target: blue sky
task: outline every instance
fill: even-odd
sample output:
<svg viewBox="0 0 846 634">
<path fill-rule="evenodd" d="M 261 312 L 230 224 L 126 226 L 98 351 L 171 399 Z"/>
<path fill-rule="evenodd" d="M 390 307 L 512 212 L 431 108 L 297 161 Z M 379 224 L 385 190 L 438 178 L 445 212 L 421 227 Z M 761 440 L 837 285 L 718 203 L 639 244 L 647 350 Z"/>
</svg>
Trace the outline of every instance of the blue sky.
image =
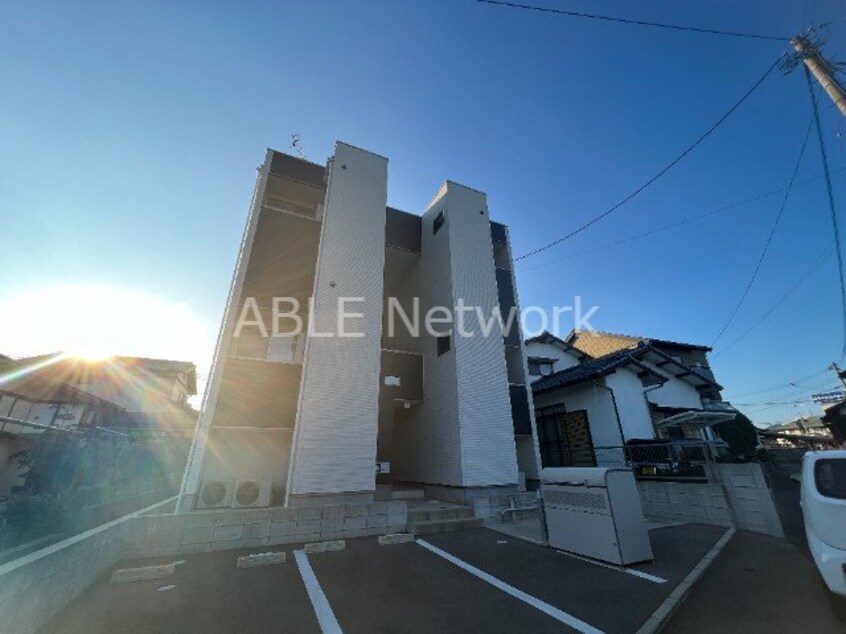
<svg viewBox="0 0 846 634">
<path fill-rule="evenodd" d="M 515 254 L 525 253 L 603 211 L 661 168 L 718 118 L 786 48 L 784 44 L 625 26 L 482 5 L 469 0 L 388 0 L 365 3 L 317 2 L 85 2 L 6 2 L 0 10 L 0 77 L 5 88 L 0 104 L 0 213 L 4 247 L 0 252 L 0 301 L 33 289 L 88 283 L 140 290 L 192 311 L 212 341 L 222 311 L 254 180 L 266 146 L 286 150 L 290 133 L 299 133 L 309 159 L 323 163 L 337 138 L 390 157 L 389 203 L 419 213 L 446 177 L 488 192 L 492 217 L 509 225 Z M 770 197 L 674 230 L 577 257 L 577 253 L 787 185 L 811 114 L 803 76 L 774 74 L 726 124 L 655 186 L 593 228 L 517 267 L 522 305 L 571 304 L 575 295 L 601 307 L 592 323 L 600 329 L 709 344 L 743 290 L 777 211 L 779 197 Z M 758 329 L 713 362 L 726 396 L 739 403 L 788 402 L 835 383 L 822 369 L 841 354 L 842 327 L 834 256 L 830 256 Z M 791 35 L 808 22 L 830 22 L 827 54 L 846 53 L 846 13 L 837 1 L 803 1 L 597 2 L 537 0 L 542 5 L 714 28 Z M 759 318 L 817 257 L 832 237 L 822 180 L 796 188 L 755 286 L 721 344 L 728 344 Z M 825 102 L 823 124 L 832 166 L 846 166 L 846 121 Z M 762 423 L 817 410 L 805 404 L 744 409 Z M 817 145 L 809 145 L 799 178 L 815 177 L 822 172 Z M 845 173 L 834 174 L 839 211 L 846 203 Z M 47 345 L 36 337 L 15 347 L 42 353 Z M 813 375 L 798 387 L 763 390 Z"/>
</svg>

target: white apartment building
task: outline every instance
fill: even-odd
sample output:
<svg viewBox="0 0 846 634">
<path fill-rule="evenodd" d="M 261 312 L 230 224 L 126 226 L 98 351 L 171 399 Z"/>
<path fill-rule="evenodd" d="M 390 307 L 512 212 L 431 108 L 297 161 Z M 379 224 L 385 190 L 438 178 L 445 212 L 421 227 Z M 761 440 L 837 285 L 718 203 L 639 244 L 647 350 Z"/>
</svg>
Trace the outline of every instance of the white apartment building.
<svg viewBox="0 0 846 634">
<path fill-rule="evenodd" d="M 447 323 L 432 335 L 422 326 L 418 337 L 402 318 L 424 317 L 435 307 L 473 306 L 488 316 L 497 308 L 505 315 L 517 302 L 507 228 L 490 220 L 485 193 L 448 181 L 442 185 L 422 216 L 387 207 L 388 159 L 340 142 L 325 167 L 269 149 L 259 173 L 180 497 L 180 512 L 204 507 L 205 486 L 212 497 L 228 494 L 229 483 L 256 482 L 265 503 L 287 506 L 375 498 L 377 484 L 421 487 L 434 497 L 490 490 L 516 492 L 521 472 L 536 474 L 539 457 L 534 432 L 533 410 L 519 320 L 504 328 L 498 322 L 491 333 L 463 336 Z"/>
</svg>

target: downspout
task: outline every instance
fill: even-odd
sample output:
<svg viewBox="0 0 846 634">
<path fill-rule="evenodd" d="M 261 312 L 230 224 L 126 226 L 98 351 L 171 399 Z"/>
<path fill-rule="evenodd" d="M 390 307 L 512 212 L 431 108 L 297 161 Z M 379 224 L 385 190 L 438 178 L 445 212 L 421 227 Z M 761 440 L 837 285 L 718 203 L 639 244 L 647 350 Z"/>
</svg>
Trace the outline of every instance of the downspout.
<svg viewBox="0 0 846 634">
<path fill-rule="evenodd" d="M 656 440 L 659 439 L 658 431 L 657 431 L 654 420 L 652 418 L 652 410 L 650 406 L 652 404 L 648 397 L 647 393 L 659 388 L 663 386 L 666 383 L 664 382 L 658 384 L 650 386 L 642 390 L 647 405 L 647 409 L 649 413 L 650 417 L 650 421 L 652 425 L 653 430 L 653 434 Z"/>
<path fill-rule="evenodd" d="M 621 422 L 619 411 L 615 395 L 613 389 L 604 384 L 604 376 L 603 378 L 603 382 L 594 381 L 594 386 L 607 390 L 611 398 L 613 406 L 618 429 L 620 435 L 621 443 L 625 458 L 625 436 Z"/>
</svg>

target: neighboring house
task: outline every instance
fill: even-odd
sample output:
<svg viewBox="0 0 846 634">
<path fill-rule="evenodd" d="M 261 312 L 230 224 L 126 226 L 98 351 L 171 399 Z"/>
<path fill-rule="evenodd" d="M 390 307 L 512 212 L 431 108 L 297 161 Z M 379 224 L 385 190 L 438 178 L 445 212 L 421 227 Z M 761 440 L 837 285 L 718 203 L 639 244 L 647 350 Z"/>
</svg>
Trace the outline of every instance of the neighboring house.
<svg viewBox="0 0 846 634">
<path fill-rule="evenodd" d="M 598 466 L 621 464 L 624 459 L 623 445 L 633 440 L 644 441 L 668 438 L 708 439 L 712 437 L 708 426 L 734 418 L 735 411 L 720 398 L 721 386 L 715 382 L 707 361 L 708 347 L 631 336 L 573 331 L 563 340 L 547 332 L 526 341 L 527 359 L 533 394 L 541 458 L 544 466 Z"/>
<path fill-rule="evenodd" d="M 846 402 L 842 402 L 824 407 L 825 412 L 821 419 L 825 425 L 829 428 L 834 441 L 842 447 L 846 448 Z"/>
<path fill-rule="evenodd" d="M 827 424 L 826 417 L 808 416 L 797 418 L 789 422 L 771 425 L 760 434 L 778 446 L 789 447 L 804 443 L 829 442 L 834 443 L 835 439 L 830 428 Z"/>
<path fill-rule="evenodd" d="M 411 317 L 417 303 L 421 317 L 435 306 L 454 307 L 459 299 L 482 310 L 518 308 L 507 228 L 489 220 L 486 194 L 446 181 L 421 216 L 387 206 L 387 158 L 339 142 L 326 166 L 269 150 L 259 171 L 252 204 L 178 509 L 190 511 L 206 485 L 220 490 L 220 480 L 257 479 L 288 505 L 327 500 L 373 500 L 377 483 L 426 485 L 427 491 L 461 495 L 486 489 L 517 491 L 520 472 L 537 475 L 537 452 L 519 323 L 508 329 L 497 325 L 490 336 L 463 337 L 452 334 L 412 336 L 391 307 L 397 304 Z M 286 298 L 284 309 L 296 313 L 283 320 L 282 334 L 263 333 L 256 320 L 270 329 L 275 298 Z M 356 314 L 347 327 L 364 336 L 339 338 L 340 298 L 356 298 L 345 310 Z M 291 328 L 300 318 L 312 336 Z M 389 331 L 392 313 L 399 331 Z M 253 324 L 243 328 L 245 314 Z"/>
<path fill-rule="evenodd" d="M 121 414 L 108 421 L 108 426 L 142 428 L 189 437 L 193 434 L 197 413 L 186 401 L 197 392 L 195 363 L 189 362 L 136 357 L 116 356 L 99 361 L 83 360 L 54 354 L 20 359 L 19 363 L 26 365 L 43 365 L 37 372 L 38 376 L 51 381 L 60 381 L 81 391 L 113 404 L 120 409 Z M 60 360 L 49 362 L 58 356 Z"/>
<path fill-rule="evenodd" d="M 47 430 L 58 429 L 70 432 L 104 426 L 124 415 L 125 411 L 122 407 L 63 382 L 45 376 L 31 365 L 0 355 L 0 495 L 9 494 L 15 486 L 22 486 L 27 470 L 15 457 L 30 449 L 37 438 Z"/>
</svg>

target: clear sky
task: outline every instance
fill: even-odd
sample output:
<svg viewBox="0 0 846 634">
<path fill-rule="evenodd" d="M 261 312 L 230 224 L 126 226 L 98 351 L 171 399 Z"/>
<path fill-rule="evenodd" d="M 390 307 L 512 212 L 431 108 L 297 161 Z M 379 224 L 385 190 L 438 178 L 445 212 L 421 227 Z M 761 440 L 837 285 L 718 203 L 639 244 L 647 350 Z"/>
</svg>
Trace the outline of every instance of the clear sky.
<svg viewBox="0 0 846 634">
<path fill-rule="evenodd" d="M 124 324 L 113 337 L 121 352 L 191 358 L 207 365 L 233 268 L 258 164 L 267 146 L 286 151 L 290 134 L 299 133 L 309 160 L 323 164 L 338 139 L 389 156 L 389 204 L 420 213 L 445 178 L 487 191 L 492 218 L 508 224 L 517 256 L 567 232 L 616 202 L 672 159 L 741 96 L 787 46 L 781 43 L 634 27 L 483 5 L 469 0 L 386 0 L 370 2 L 12 2 L 0 6 L 0 236 L 0 317 L 0 352 L 21 355 L 63 347 L 62 335 L 95 305 L 107 312 L 118 288 Z M 725 125 L 649 191 L 579 236 L 522 263 L 517 274 L 522 305 L 570 305 L 576 295 L 601 308 L 592 323 L 603 330 L 710 344 L 742 292 L 779 208 L 777 195 L 665 232 L 575 257 L 578 253 L 786 186 L 811 116 L 803 75 L 774 73 Z M 840 356 L 843 329 L 834 256 L 830 255 L 765 322 L 713 363 L 727 397 L 738 403 L 789 402 L 836 383 L 824 367 Z M 713 0 L 705 2 L 530 0 L 548 6 L 729 30 L 791 35 L 807 24 L 831 21 L 827 54 L 846 53 L 846 11 L 837 0 Z M 818 179 L 795 189 L 756 284 L 714 354 L 758 320 L 833 240 L 823 182 Z M 823 126 L 833 169 L 846 166 L 846 120 L 824 102 Z M 818 411 L 813 405 L 741 407 L 760 423 Z M 182 332 L 167 332 L 166 321 L 140 315 L 149 306 L 179 312 Z M 802 180 L 821 174 L 819 151 L 812 141 L 800 170 Z M 846 203 L 845 172 L 834 175 L 839 212 Z M 809 376 L 799 387 L 764 390 Z"/>
</svg>

